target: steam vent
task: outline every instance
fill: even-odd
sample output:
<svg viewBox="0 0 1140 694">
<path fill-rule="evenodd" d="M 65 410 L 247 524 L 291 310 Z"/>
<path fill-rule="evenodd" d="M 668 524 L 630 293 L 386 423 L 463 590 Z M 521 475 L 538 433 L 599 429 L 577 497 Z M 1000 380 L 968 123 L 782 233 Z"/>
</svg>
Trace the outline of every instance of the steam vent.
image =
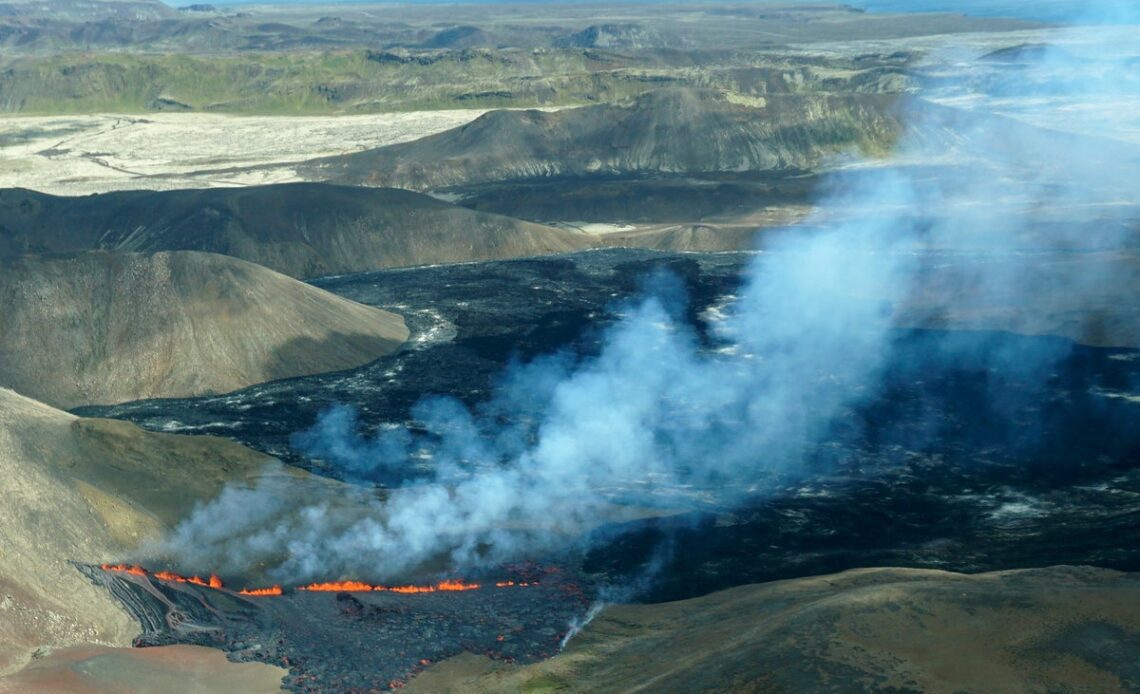
<svg viewBox="0 0 1140 694">
<path fill-rule="evenodd" d="M 172 2 L 168 0 L 0 0 L 0 694 L 153 692 L 493 694 L 673 692 L 920 693 L 1140 692 L 1140 12 L 1136 0 L 853 0 L 845 3 L 721 0 L 616 3 L 543 0 Z"/>
</svg>

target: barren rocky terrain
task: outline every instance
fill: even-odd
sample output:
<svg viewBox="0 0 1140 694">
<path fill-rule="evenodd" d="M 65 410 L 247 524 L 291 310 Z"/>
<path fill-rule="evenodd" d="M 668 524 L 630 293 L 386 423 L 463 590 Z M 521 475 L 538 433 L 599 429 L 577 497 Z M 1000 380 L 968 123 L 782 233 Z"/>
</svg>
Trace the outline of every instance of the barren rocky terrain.
<svg viewBox="0 0 1140 694">
<path fill-rule="evenodd" d="M 483 3 L 167 5 L 157 0 L 0 0 L 0 496 L 0 692 L 240 691 L 607 692 L 1140 692 L 1140 301 L 1140 107 L 1140 56 L 1131 4 L 1038 2 L 908 3 Z"/>
</svg>

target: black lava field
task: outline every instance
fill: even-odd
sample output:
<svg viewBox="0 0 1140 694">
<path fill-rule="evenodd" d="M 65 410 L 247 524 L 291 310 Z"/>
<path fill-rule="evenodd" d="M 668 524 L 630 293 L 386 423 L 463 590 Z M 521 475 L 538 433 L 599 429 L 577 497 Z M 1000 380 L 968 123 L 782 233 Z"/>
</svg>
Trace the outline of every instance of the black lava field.
<svg viewBox="0 0 1140 694">
<path fill-rule="evenodd" d="M 641 585 L 635 600 L 676 600 L 739 584 L 820 574 L 863 566 L 927 567 L 970 572 L 1058 564 L 1086 564 L 1140 571 L 1140 430 L 1135 429 L 1140 351 L 1083 347 L 1062 339 L 996 332 L 899 331 L 893 335 L 889 365 L 873 396 L 854 402 L 793 473 L 773 475 L 761 489 L 731 506 L 696 503 L 674 515 L 601 527 L 573 560 L 555 557 L 589 584 Z M 354 300 L 403 313 L 414 335 L 406 349 L 356 370 L 269 383 L 222 396 L 82 408 L 77 414 L 128 419 L 152 430 L 225 436 L 321 474 L 337 473 L 290 448 L 290 436 L 311 426 L 321 412 L 338 403 L 357 406 L 364 430 L 395 424 L 414 427 L 409 410 L 425 394 L 449 394 L 472 406 L 486 399 L 506 365 L 564 349 L 585 357 L 598 351 L 604 330 L 643 289 L 647 277 L 664 268 L 681 279 L 689 294 L 686 315 L 711 350 L 717 346 L 708 324 L 718 307 L 737 290 L 750 254 L 664 254 L 645 251 L 605 250 L 550 258 L 405 269 L 321 279 L 313 284 Z M 1043 371 L 993 354 L 1052 353 L 1051 367 Z M 568 614 L 548 615 L 562 627 Z M 936 349 L 951 339 L 955 350 Z"/>
</svg>

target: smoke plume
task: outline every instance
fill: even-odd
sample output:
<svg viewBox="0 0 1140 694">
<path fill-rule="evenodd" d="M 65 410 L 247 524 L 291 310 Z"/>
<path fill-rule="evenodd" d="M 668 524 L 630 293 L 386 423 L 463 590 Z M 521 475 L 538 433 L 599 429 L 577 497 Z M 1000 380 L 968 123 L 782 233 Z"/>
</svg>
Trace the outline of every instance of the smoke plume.
<svg viewBox="0 0 1140 694">
<path fill-rule="evenodd" d="M 423 429 L 395 428 L 364 437 L 350 407 L 334 408 L 293 441 L 300 450 L 327 461 L 352 480 L 387 481 L 414 467 L 431 471 L 380 496 L 363 486 L 355 498 L 325 498 L 277 482 L 228 490 L 176 530 L 164 551 L 224 571 L 268 564 L 282 578 L 301 580 L 347 575 L 385 580 L 425 566 L 473 567 L 572 543 L 621 502 L 730 505 L 739 498 L 763 494 L 775 477 L 803 475 L 804 462 L 854 403 L 873 398 L 891 355 L 892 332 L 900 325 L 972 326 L 1083 335 L 1085 310 L 1115 281 L 1115 253 L 1128 239 L 1112 213 L 1127 201 L 1136 168 L 1135 143 L 1083 134 L 1075 116 L 1069 134 L 1040 128 L 1029 111 L 992 116 L 990 103 L 1007 95 L 1008 70 L 989 70 L 978 54 L 949 64 L 930 58 L 931 70 L 967 73 L 937 88 L 974 110 L 951 109 L 915 99 L 905 106 L 911 125 L 891 160 L 846 167 L 831 180 L 808 224 L 769 235 L 715 329 L 716 346 L 710 349 L 684 320 L 684 296 L 667 277 L 652 280 L 645 296 L 624 308 L 596 357 L 554 355 L 509 368 L 491 399 L 472 410 L 445 395 L 424 399 L 412 413 Z M 1114 77 L 1135 54 L 1134 47 L 1063 38 L 1060 50 L 1036 52 L 1025 60 L 1017 89 L 1031 85 L 1045 108 L 1080 91 L 1088 103 L 1135 96 L 1136 83 Z M 1105 253 L 1105 262 L 1051 269 L 1051 254 L 1075 251 Z M 1048 352 L 982 355 L 1045 370 L 1058 354 Z M 1031 317 L 1065 314 L 1058 327 Z"/>
</svg>

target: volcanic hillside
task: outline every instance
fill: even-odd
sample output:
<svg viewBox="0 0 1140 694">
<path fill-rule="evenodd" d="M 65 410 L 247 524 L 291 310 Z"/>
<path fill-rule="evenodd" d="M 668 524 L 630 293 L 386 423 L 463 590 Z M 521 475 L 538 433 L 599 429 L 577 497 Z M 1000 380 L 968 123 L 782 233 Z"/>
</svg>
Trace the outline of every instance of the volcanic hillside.
<svg viewBox="0 0 1140 694">
<path fill-rule="evenodd" d="M 423 190 L 488 182 L 563 177 L 730 173 L 813 169 L 827 155 L 847 150 L 886 151 L 901 131 L 901 123 L 891 112 L 894 96 L 857 94 L 841 95 L 772 95 L 759 98 L 734 97 L 716 90 L 664 89 L 648 93 L 625 105 L 606 104 L 556 112 L 526 111 L 493 111 L 462 127 L 408 143 L 316 161 L 301 170 L 309 178 Z"/>
<path fill-rule="evenodd" d="M 67 256 L 20 256 L 0 263 L 0 384 L 59 407 L 227 391 L 270 380 L 358 366 L 397 349 L 409 333 L 400 316 L 354 303 L 248 262 L 213 254 L 176 252 L 149 255 L 91 252 Z"/>
<path fill-rule="evenodd" d="M 79 197 L 57 197 L 22 189 L 0 189 L 0 255 L 93 250 L 149 251 L 196 250 L 235 256 L 299 278 L 367 271 L 392 267 L 540 255 L 582 249 L 590 244 L 586 236 L 492 214 L 476 212 L 409 191 L 362 188 L 305 183 L 236 188 L 159 191 L 131 191 Z"/>
<path fill-rule="evenodd" d="M 177 523 L 197 501 L 213 498 L 227 481 L 250 478 L 270 460 L 264 456 L 222 439 L 152 434 L 125 422 L 79 418 L 0 388 L 0 491 L 5 501 L 0 506 L 0 614 L 0 674 L 25 664 L 36 649 L 87 643 L 128 645 L 139 629 L 106 591 L 96 588 L 68 562 L 116 561 L 144 540 Z"/>
<path fill-rule="evenodd" d="M 561 656 L 523 668 L 498 664 L 468 654 L 434 666 L 408 684 L 410 692 L 643 692 L 666 691 L 739 692 L 822 692 L 911 691 L 934 692 L 1138 691 L 1140 679 L 1136 664 L 1140 651 L 1140 576 L 1084 567 L 1051 568 L 970 575 L 915 569 L 873 569 L 741 587 L 671 604 L 610 606 L 581 633 Z"/>
</svg>

